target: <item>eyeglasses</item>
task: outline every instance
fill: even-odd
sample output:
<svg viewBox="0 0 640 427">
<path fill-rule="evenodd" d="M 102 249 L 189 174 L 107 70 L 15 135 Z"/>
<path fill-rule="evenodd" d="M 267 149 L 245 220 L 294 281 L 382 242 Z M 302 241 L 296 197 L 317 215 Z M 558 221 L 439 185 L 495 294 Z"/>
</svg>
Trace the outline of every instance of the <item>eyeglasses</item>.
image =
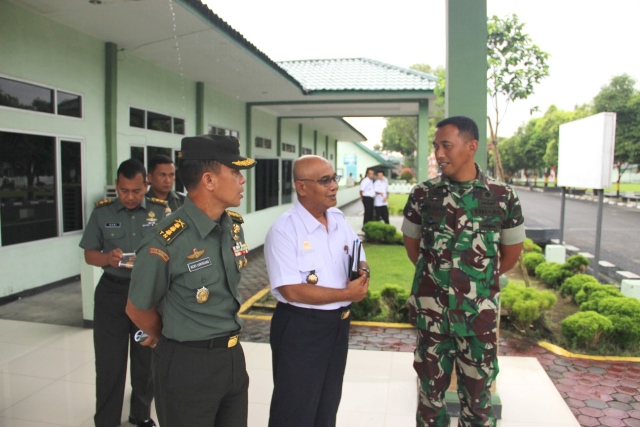
<svg viewBox="0 0 640 427">
<path fill-rule="evenodd" d="M 309 179 L 305 178 L 297 179 L 297 181 L 311 181 L 316 182 L 320 184 L 325 187 L 326 187 L 330 186 L 332 182 L 338 183 L 340 180 L 342 176 L 337 174 L 336 174 L 331 177 L 325 177 L 318 179 Z"/>
</svg>

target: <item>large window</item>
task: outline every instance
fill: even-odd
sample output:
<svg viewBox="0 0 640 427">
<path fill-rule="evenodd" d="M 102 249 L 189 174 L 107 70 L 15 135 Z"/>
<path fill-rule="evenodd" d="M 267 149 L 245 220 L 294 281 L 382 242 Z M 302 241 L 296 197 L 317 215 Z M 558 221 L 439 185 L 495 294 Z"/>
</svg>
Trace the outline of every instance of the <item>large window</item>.
<svg viewBox="0 0 640 427">
<path fill-rule="evenodd" d="M 130 117 L 129 121 L 131 127 L 135 127 L 169 133 L 184 135 L 185 133 L 185 120 L 181 118 L 171 117 L 171 116 L 159 113 L 147 111 L 131 107 L 130 110 Z"/>
<path fill-rule="evenodd" d="M 67 116 L 81 118 L 82 116 L 82 97 L 79 95 L 38 85 L 0 77 L 0 106 L 4 106 L 14 108 Z"/>
<path fill-rule="evenodd" d="M 239 139 L 239 132 L 225 127 L 209 125 L 208 128 L 208 134 L 215 135 L 222 135 L 231 136 L 235 137 Z"/>
<path fill-rule="evenodd" d="M 259 159 L 256 164 L 255 169 L 256 207 L 256 211 L 279 205 L 278 204 L 279 182 L 279 163 L 278 159 Z"/>
<path fill-rule="evenodd" d="M 292 166 L 293 160 L 282 160 L 282 204 L 291 203 L 292 201 L 293 181 Z"/>
<path fill-rule="evenodd" d="M 1 247 L 59 236 L 67 232 L 82 230 L 83 220 L 81 144 L 77 141 L 61 140 L 51 136 L 40 136 L 8 132 L 0 132 L 0 241 Z"/>
</svg>

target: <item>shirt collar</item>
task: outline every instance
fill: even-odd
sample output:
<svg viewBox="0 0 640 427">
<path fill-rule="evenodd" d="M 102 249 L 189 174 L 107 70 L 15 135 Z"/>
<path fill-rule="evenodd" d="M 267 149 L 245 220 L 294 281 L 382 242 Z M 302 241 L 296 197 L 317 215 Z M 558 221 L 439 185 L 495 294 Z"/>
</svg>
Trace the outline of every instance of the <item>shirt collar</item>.
<svg viewBox="0 0 640 427">
<path fill-rule="evenodd" d="M 225 211 L 221 216 L 219 222 L 212 220 L 187 197 L 182 207 L 182 212 L 184 212 L 190 217 L 199 233 L 201 238 L 205 238 L 212 231 L 219 226 L 227 226 L 231 220 Z"/>
<path fill-rule="evenodd" d="M 321 226 L 324 230 L 324 225 L 317 220 L 298 200 L 295 203 L 293 208 L 295 213 L 300 217 L 305 228 L 308 233 L 311 233 Z M 326 214 L 331 210 L 329 209 L 325 212 L 325 216 L 327 219 L 327 229 L 332 230 L 336 228 L 337 224 L 331 215 Z"/>
<path fill-rule="evenodd" d="M 114 205 L 118 211 L 121 210 L 127 210 L 118 197 L 116 197 L 114 203 Z M 134 211 L 140 209 L 146 210 L 146 196 L 142 201 L 140 205 L 134 209 Z"/>
<path fill-rule="evenodd" d="M 484 188 L 488 190 L 489 188 L 489 184 L 488 177 L 484 174 L 482 170 L 477 163 L 474 163 L 476 170 L 476 178 L 472 181 L 472 185 L 476 187 Z M 451 190 L 451 185 L 452 187 L 451 180 L 447 177 L 441 175 L 435 183 L 435 186 L 445 186 Z"/>
</svg>

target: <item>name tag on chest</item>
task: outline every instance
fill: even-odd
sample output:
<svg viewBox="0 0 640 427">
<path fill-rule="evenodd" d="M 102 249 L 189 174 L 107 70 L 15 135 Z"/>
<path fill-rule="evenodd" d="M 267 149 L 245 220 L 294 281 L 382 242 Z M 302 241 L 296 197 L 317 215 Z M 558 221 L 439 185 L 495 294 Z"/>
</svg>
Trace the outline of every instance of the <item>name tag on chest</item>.
<svg viewBox="0 0 640 427">
<path fill-rule="evenodd" d="M 105 228 L 121 228 L 121 223 L 117 222 L 118 223 L 105 223 Z"/>
<path fill-rule="evenodd" d="M 192 272 L 203 268 L 210 267 L 212 264 L 210 258 L 209 259 L 208 257 L 201 260 L 196 261 L 188 263 L 187 266 L 190 272 Z"/>
</svg>

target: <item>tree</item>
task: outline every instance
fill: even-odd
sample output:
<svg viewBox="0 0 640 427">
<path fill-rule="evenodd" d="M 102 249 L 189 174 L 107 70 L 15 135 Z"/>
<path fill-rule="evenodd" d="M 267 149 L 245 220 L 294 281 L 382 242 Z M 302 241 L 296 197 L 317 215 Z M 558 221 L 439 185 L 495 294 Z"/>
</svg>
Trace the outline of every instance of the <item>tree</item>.
<svg viewBox="0 0 640 427">
<path fill-rule="evenodd" d="M 488 21 L 488 91 L 493 107 L 493 123 L 490 116 L 487 117 L 491 134 L 491 142 L 488 148 L 494 152 L 496 163 L 496 175 L 498 179 L 504 179 L 500 157 L 497 147 L 499 131 L 499 125 L 507 110 L 509 103 L 521 99 L 525 99 L 534 93 L 534 86 L 550 74 L 547 62 L 549 55 L 532 42 L 531 37 L 523 32 L 524 23 L 520 23 L 517 15 L 513 14 L 502 19 L 494 15 Z M 504 106 L 500 106 L 500 97 L 505 97 Z"/>
<path fill-rule="evenodd" d="M 417 147 L 418 139 L 417 117 L 393 117 L 387 119 L 387 124 L 382 133 L 382 149 L 389 151 L 397 151 L 402 153 L 406 157 L 412 156 Z M 436 86 L 433 92 L 436 94 L 435 111 L 435 115 L 429 119 L 429 138 L 432 138 L 435 130 L 435 123 L 443 118 L 444 113 L 445 69 L 441 66 L 434 68 L 427 64 L 414 64 L 410 68 L 417 71 L 435 75 L 437 78 Z"/>
<path fill-rule="evenodd" d="M 620 190 L 620 178 L 629 165 L 640 163 L 640 109 L 640 93 L 635 88 L 636 80 L 625 73 L 621 75 L 613 77 L 608 85 L 603 86 L 594 99 L 594 105 L 596 112 L 616 112 L 616 139 L 614 157 L 614 163 L 618 170 L 617 191 L 618 197 Z"/>
</svg>

